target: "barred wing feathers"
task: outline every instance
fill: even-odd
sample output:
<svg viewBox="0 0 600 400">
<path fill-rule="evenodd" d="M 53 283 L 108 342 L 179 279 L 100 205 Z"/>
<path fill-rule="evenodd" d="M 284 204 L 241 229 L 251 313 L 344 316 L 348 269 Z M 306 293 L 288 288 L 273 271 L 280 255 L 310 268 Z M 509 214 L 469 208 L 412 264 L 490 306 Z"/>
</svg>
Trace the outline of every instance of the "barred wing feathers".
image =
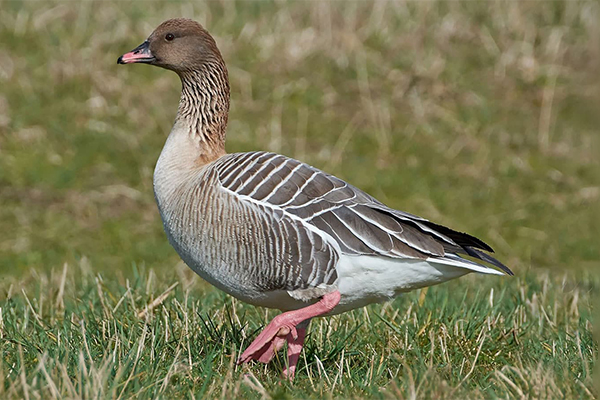
<svg viewBox="0 0 600 400">
<path fill-rule="evenodd" d="M 458 232 L 411 214 L 389 208 L 366 193 L 333 176 L 293 159 L 278 154 L 263 152 L 230 154 L 220 159 L 214 166 L 218 173 L 220 183 L 224 189 L 252 203 L 283 211 L 288 217 L 302 221 L 307 229 L 320 232 L 332 238 L 342 254 L 353 255 L 366 255 L 431 260 L 489 273 L 498 272 L 490 268 L 459 256 L 461 254 L 493 265 L 511 276 L 511 271 L 497 260 L 480 250 L 491 252 L 491 248 L 479 239 L 464 233 Z M 307 251 L 298 247 L 298 251 Z"/>
</svg>

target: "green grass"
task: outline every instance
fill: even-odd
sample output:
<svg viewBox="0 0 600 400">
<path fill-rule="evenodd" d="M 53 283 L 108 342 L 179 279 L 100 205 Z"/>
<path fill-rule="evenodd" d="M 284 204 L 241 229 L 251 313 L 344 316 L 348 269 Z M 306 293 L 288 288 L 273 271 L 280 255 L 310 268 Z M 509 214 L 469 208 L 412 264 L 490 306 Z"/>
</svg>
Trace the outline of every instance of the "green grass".
<svg viewBox="0 0 600 400">
<path fill-rule="evenodd" d="M 200 283 L 183 265 L 177 271 L 178 279 L 135 270 L 131 279 L 94 275 L 86 265 L 79 269 L 47 274 L 34 274 L 5 288 L 10 294 L 2 306 L 1 335 L 0 396 L 18 398 L 30 396 L 82 398 L 157 397 L 173 398 L 204 397 L 230 398 L 268 396 L 280 398 L 365 397 L 416 398 L 483 398 L 524 396 L 530 398 L 592 398 L 591 371 L 598 349 L 592 338 L 590 322 L 591 292 L 600 290 L 600 280 L 590 277 L 586 287 L 574 285 L 564 276 L 554 277 L 529 271 L 516 278 L 496 281 L 475 276 L 404 296 L 389 304 L 372 306 L 340 317 L 314 320 L 294 385 L 280 379 L 285 357 L 276 358 L 270 365 L 233 366 L 241 349 L 267 320 L 264 311 L 241 303 Z"/>
<path fill-rule="evenodd" d="M 591 336 L 597 320 L 600 261 L 600 148 L 598 84 L 600 10 L 597 2 L 456 2 L 315 3 L 311 2 L 109 2 L 1 2 L 0 20 L 0 397 L 237 397 L 468 397 L 595 398 L 591 375 L 599 345 Z M 183 15 L 199 20 L 215 35 L 229 68 L 233 96 L 227 147 L 230 152 L 267 149 L 301 159 L 351 182 L 388 204 L 481 237 L 496 249 L 498 258 L 515 270 L 515 279 L 473 276 L 375 306 L 313 324 L 295 385 L 279 380 L 283 357 L 269 366 L 232 367 L 233 358 L 265 321 L 265 311 L 238 303 L 192 276 L 167 243 L 152 195 L 152 169 L 175 116 L 180 86 L 175 74 L 146 66 L 116 66 L 116 57 L 138 45 L 162 19 Z M 174 283 L 179 283 L 147 317 L 138 313 Z"/>
</svg>

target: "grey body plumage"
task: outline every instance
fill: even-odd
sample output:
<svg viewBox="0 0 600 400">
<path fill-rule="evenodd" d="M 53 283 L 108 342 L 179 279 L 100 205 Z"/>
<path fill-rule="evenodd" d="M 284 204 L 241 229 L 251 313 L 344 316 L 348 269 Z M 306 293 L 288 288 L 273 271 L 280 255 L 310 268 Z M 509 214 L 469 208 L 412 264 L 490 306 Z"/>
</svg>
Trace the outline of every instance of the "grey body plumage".
<svg viewBox="0 0 600 400">
<path fill-rule="evenodd" d="M 207 280 L 227 292 L 250 303 L 272 306 L 273 301 L 261 301 L 272 292 L 288 292 L 290 296 L 304 301 L 311 300 L 336 287 L 337 277 L 336 265 L 340 256 L 373 256 L 400 259 L 447 259 L 468 263 L 457 254 L 479 255 L 470 250 L 475 247 L 487 249 L 478 239 L 446 228 L 445 234 L 438 232 L 428 220 L 389 208 L 365 193 L 339 179 L 291 158 L 267 152 L 251 152 L 225 155 L 199 169 L 193 179 L 184 179 L 172 196 L 163 196 L 157 190 L 157 199 L 169 238 L 186 263 Z M 485 253 L 485 261 L 505 267 Z M 463 246 L 457 244 L 451 237 L 458 238 Z M 160 176 L 160 160 L 156 172 Z M 397 273 L 403 274 L 399 265 Z"/>
</svg>

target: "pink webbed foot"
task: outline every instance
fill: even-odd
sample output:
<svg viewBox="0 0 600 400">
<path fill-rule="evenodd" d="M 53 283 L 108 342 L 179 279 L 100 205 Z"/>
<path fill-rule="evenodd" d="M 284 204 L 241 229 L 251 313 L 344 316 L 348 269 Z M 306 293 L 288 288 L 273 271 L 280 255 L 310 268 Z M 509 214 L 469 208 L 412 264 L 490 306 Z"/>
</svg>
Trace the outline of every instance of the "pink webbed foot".
<svg viewBox="0 0 600 400">
<path fill-rule="evenodd" d="M 298 337 L 297 330 L 295 326 L 289 324 L 285 319 L 285 315 L 281 314 L 273 319 L 242 354 L 237 361 L 238 364 L 246 363 L 253 359 L 263 363 L 267 363 L 271 361 L 277 351 L 279 351 L 287 341 L 289 342 L 288 336 L 292 340 Z"/>
<path fill-rule="evenodd" d="M 324 295 L 320 301 L 314 304 L 298 310 L 283 313 L 274 318 L 242 354 L 237 361 L 238 365 L 248 362 L 252 359 L 260 362 L 267 363 L 271 361 L 277 351 L 281 349 L 287 341 L 288 347 L 288 365 L 283 374 L 289 379 L 293 379 L 296 367 L 303 345 L 306 333 L 306 329 L 311 318 L 325 314 L 333 309 L 340 302 L 340 293 L 337 291 Z"/>
</svg>

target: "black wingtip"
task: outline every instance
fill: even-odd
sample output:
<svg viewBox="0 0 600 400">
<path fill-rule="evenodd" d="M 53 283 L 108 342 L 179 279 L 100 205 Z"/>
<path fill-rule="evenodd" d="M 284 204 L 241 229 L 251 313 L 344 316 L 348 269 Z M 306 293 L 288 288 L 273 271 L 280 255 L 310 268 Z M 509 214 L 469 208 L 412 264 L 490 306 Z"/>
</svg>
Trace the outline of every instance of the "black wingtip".
<svg viewBox="0 0 600 400">
<path fill-rule="evenodd" d="M 431 228 L 453 240 L 457 244 L 462 247 L 467 247 L 465 246 L 473 247 L 492 253 L 494 252 L 492 248 L 487 244 L 481 240 L 469 234 L 462 232 L 457 231 L 442 225 L 437 224 L 430 221 L 418 221 L 421 223 L 425 224 Z"/>
<path fill-rule="evenodd" d="M 498 268 L 508 275 L 510 276 L 514 276 L 514 273 L 509 268 L 493 257 L 481 251 L 474 248 L 468 246 L 464 246 L 465 251 L 471 256 L 486 262 Z"/>
</svg>

